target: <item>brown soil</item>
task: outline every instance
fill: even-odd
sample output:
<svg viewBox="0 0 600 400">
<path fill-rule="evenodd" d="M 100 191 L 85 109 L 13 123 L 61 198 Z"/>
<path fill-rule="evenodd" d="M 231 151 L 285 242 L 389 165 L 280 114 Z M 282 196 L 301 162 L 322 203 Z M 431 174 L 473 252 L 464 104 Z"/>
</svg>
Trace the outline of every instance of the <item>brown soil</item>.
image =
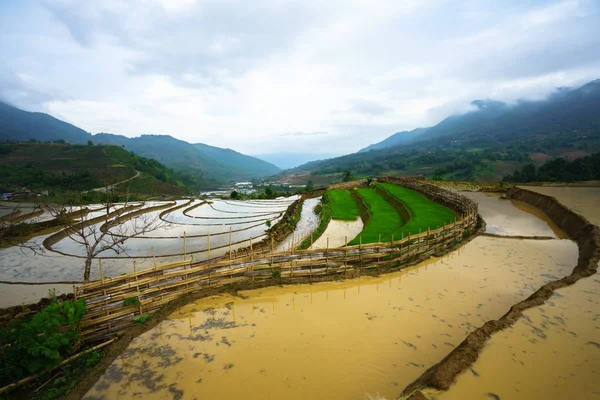
<svg viewBox="0 0 600 400">
<path fill-rule="evenodd" d="M 569 234 L 572 239 L 576 240 L 579 248 L 579 256 L 578 263 L 570 275 L 559 280 L 547 283 L 526 299 L 516 304 L 503 316 L 497 320 L 489 321 L 468 335 L 464 341 L 440 362 L 430 368 L 402 391 L 401 396 L 405 396 L 411 399 L 419 399 L 420 389 L 429 388 L 447 391 L 458 375 L 464 371 L 476 361 L 487 340 L 495 333 L 512 326 L 522 315 L 523 311 L 542 304 L 553 295 L 555 290 L 571 285 L 582 278 L 590 276 L 596 273 L 600 255 L 600 228 L 591 224 L 583 217 L 575 213 L 561 204 L 554 198 L 526 190 L 516 188 L 512 188 L 506 193 L 509 197 L 524 201 L 543 210 L 559 227 Z"/>
</svg>

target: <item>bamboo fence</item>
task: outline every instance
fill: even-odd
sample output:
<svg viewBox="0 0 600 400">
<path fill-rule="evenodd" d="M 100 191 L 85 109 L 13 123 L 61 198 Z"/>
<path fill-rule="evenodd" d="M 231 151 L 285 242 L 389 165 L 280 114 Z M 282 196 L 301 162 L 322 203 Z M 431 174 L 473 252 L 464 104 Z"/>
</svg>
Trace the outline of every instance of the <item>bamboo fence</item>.
<svg viewBox="0 0 600 400">
<path fill-rule="evenodd" d="M 113 277 L 104 277 L 100 260 L 100 280 L 73 287 L 75 299 L 86 299 L 87 313 L 81 322 L 82 334 L 86 340 L 98 340 L 113 336 L 119 331 L 133 324 L 135 317 L 155 312 L 163 305 L 183 295 L 209 287 L 217 287 L 249 281 L 264 281 L 278 276 L 290 280 L 345 274 L 349 271 L 403 264 L 420 256 L 430 254 L 449 246 L 462 238 L 465 231 L 474 230 L 478 217 L 476 212 L 467 214 L 453 223 L 417 234 L 397 238 L 390 241 L 333 248 L 306 250 L 296 250 L 292 247 L 289 251 L 283 252 L 261 252 L 252 251 L 239 255 L 230 251 L 226 257 L 218 260 L 210 260 L 192 264 L 191 260 L 185 257 L 185 235 L 183 239 L 184 255 L 183 260 L 159 265 L 155 262 L 153 267 L 138 271 L 134 263 L 132 273 Z M 138 301 L 129 301 L 124 305 L 126 299 L 134 299 Z"/>
</svg>

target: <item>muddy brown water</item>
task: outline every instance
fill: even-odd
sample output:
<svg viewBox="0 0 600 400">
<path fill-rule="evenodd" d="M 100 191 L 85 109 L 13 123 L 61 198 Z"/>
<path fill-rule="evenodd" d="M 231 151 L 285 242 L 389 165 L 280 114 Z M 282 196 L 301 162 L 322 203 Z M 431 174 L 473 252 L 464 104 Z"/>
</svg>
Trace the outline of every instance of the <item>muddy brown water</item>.
<svg viewBox="0 0 600 400">
<path fill-rule="evenodd" d="M 486 233 L 489 233 L 508 236 L 543 236 L 559 238 L 566 238 L 567 236 L 543 211 L 522 201 L 511 199 L 505 199 L 502 194 L 496 193 L 462 192 L 461 194 L 475 200 L 478 204 L 480 215 L 486 220 Z"/>
<path fill-rule="evenodd" d="M 207 398 L 291 398 L 363 399 L 378 394 L 392 399 L 402 388 L 443 357 L 478 326 L 505 313 L 511 305 L 525 298 L 546 282 L 568 275 L 577 261 L 577 246 L 569 240 L 536 241 L 479 237 L 441 259 L 433 259 L 414 267 L 377 278 L 367 277 L 341 282 L 266 288 L 242 293 L 243 298 L 224 295 L 198 300 L 173 313 L 169 319 L 135 339 L 129 347 L 110 367 L 87 395 L 87 399 L 139 398 L 152 399 L 176 397 L 182 399 Z"/>
<path fill-rule="evenodd" d="M 487 399 L 491 398 L 512 399 L 600 399 L 600 272 L 590 277 L 582 279 L 571 286 L 559 290 L 543 305 L 524 312 L 524 316 L 513 327 L 493 335 L 478 359 L 469 370 L 460 375 L 448 392 L 442 393 L 433 391 L 425 392 L 426 396 L 433 399 Z M 600 188 L 526 187 L 526 189 L 552 196 L 596 225 L 600 225 L 600 214 L 597 205 L 600 200 Z"/>
</svg>

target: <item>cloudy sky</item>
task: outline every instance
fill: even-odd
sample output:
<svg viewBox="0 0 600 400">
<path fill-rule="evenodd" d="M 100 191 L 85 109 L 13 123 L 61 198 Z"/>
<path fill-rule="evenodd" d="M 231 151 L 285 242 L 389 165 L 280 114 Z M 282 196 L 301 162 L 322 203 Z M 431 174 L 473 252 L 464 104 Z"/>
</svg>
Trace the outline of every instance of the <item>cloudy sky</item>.
<svg viewBox="0 0 600 400">
<path fill-rule="evenodd" d="M 395 132 L 435 124 L 449 114 L 468 110 L 471 99 L 490 98 L 511 101 L 520 98 L 542 98 L 559 86 L 576 86 L 600 77 L 600 1 L 482 0 L 395 0 L 387 1 L 363 0 L 121 0 L 1 0 L 0 5 L 0 98 L 26 110 L 47 112 L 91 132 L 108 132 L 134 136 L 149 133 L 170 135 L 191 142 L 201 142 L 253 154 L 287 151 L 344 154 L 381 140 Z"/>
</svg>

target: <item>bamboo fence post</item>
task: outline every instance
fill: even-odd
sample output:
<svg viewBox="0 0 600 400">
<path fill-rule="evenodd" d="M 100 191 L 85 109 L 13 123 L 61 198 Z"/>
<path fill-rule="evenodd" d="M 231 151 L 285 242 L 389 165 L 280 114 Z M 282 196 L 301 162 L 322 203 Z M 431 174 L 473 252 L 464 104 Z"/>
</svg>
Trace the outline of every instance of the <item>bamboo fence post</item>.
<svg viewBox="0 0 600 400">
<path fill-rule="evenodd" d="M 187 259 L 186 258 L 186 231 L 184 231 L 183 240 L 183 260 Z"/>
<path fill-rule="evenodd" d="M 73 289 L 74 299 L 77 300 L 77 296 L 76 287 L 77 286 L 73 285 Z"/>
<path fill-rule="evenodd" d="M 327 237 L 326 240 L 326 249 L 325 253 L 326 267 L 326 275 L 328 272 L 328 257 L 329 241 L 329 237 Z"/>
<path fill-rule="evenodd" d="M 229 259 L 231 262 L 232 258 L 232 229 L 230 225 L 229 236 Z"/>
<path fill-rule="evenodd" d="M 347 267 L 347 245 L 348 241 L 347 240 L 347 236 L 345 236 L 344 254 L 344 267 Z"/>
<path fill-rule="evenodd" d="M 102 260 L 100 259 L 98 259 L 99 263 L 99 271 L 102 284 L 103 282 L 104 284 L 104 278 L 102 264 Z"/>
<path fill-rule="evenodd" d="M 156 270 L 156 261 L 154 249 L 152 246 L 151 250 L 152 248 L 152 254 L 153 260 L 154 270 Z"/>
<path fill-rule="evenodd" d="M 210 242 L 210 233 L 207 233 L 207 261 L 211 260 L 210 259 L 210 253 L 211 249 Z"/>
<path fill-rule="evenodd" d="M 359 236 L 359 260 L 362 261 L 362 236 L 363 235 Z"/>
<path fill-rule="evenodd" d="M 380 250 L 379 244 L 381 241 L 381 234 L 379 234 L 378 239 L 378 246 L 376 248 L 377 253 L 379 254 Z M 377 260 L 378 264 L 380 261 L 379 255 L 377 259 L 378 261 Z"/>
<path fill-rule="evenodd" d="M 133 269 L 134 273 L 137 273 L 136 261 L 134 259 L 133 264 Z"/>
<path fill-rule="evenodd" d="M 252 236 L 250 236 L 250 260 L 253 261 L 253 249 L 252 240 Z"/>
<path fill-rule="evenodd" d="M 293 255 L 293 251 L 294 245 L 295 234 L 293 232 L 292 235 L 290 250 L 290 255 Z"/>
<path fill-rule="evenodd" d="M 274 262 L 274 258 L 273 254 L 274 250 L 274 240 L 272 236 L 271 239 L 271 268 Z"/>
</svg>

